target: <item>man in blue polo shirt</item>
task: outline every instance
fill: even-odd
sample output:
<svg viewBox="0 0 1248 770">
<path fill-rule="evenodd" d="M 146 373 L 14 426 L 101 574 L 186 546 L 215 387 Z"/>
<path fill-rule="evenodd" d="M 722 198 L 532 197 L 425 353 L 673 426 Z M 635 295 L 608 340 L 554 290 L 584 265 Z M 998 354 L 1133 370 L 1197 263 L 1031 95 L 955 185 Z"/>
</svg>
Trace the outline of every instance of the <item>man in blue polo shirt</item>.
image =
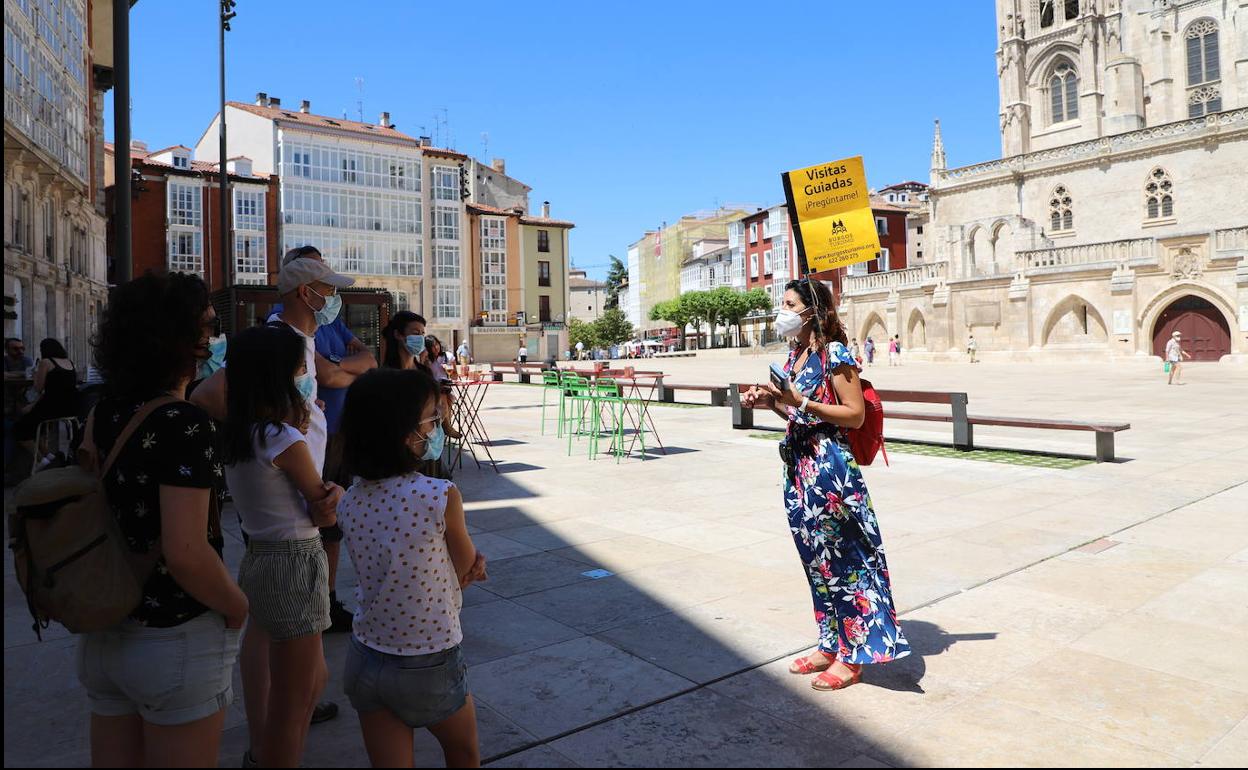
<svg viewBox="0 0 1248 770">
<path fill-rule="evenodd" d="M 344 313 L 340 313 L 334 321 L 317 329 L 314 340 L 317 354 L 351 375 L 358 376 L 377 366 L 375 355 L 351 332 L 344 319 Z M 328 437 L 323 475 L 324 480 L 338 483 L 345 488 L 350 486 L 350 479 L 344 476 L 342 458 L 342 438 L 339 427 L 348 387 L 331 388 L 318 383 L 317 398 L 324 403 Z M 336 525 L 321 530 L 329 566 L 329 581 L 331 592 L 330 616 L 333 624 L 328 632 L 351 631 L 353 616 L 336 597 L 335 585 L 343 535 L 342 530 Z M 283 258 L 283 264 L 298 258 L 324 259 L 319 250 L 312 246 L 303 246 L 289 251 Z M 283 307 L 279 304 L 273 307 L 270 317 L 280 313 Z"/>
</svg>

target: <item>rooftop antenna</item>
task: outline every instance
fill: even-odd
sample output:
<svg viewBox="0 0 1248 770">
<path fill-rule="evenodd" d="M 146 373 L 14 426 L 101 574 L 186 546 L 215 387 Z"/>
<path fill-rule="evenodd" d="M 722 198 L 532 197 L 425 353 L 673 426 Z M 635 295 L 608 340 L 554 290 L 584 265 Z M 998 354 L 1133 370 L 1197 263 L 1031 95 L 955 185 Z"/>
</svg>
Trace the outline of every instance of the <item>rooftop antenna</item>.
<svg viewBox="0 0 1248 770">
<path fill-rule="evenodd" d="M 443 117 L 442 123 L 446 131 L 446 147 L 453 150 L 454 148 L 449 125 L 449 116 L 447 108 L 442 107 Z"/>
<path fill-rule="evenodd" d="M 362 77 L 356 77 L 354 81 L 357 91 L 357 112 L 359 122 L 364 123 L 364 112 L 363 105 L 365 81 Z"/>
<path fill-rule="evenodd" d="M 481 132 L 482 154 L 482 160 L 489 161 L 488 154 L 489 137 L 488 132 Z"/>
</svg>

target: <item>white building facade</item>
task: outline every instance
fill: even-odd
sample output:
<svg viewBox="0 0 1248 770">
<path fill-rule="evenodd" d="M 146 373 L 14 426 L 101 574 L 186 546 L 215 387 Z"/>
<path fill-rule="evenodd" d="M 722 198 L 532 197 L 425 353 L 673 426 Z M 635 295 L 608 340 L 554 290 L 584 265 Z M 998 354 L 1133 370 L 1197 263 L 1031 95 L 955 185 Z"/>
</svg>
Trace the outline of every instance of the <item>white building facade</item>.
<svg viewBox="0 0 1248 770">
<path fill-rule="evenodd" d="M 111 78 L 111 61 L 95 60 L 88 37 L 88 4 L 82 0 L 62 0 L 58 3 L 5 0 L 4 213 L 4 254 L 5 336 L 21 338 L 31 352 L 45 336 L 61 341 L 83 374 L 90 359 L 90 339 L 107 296 L 106 226 L 103 189 L 103 92 L 112 84 L 95 80 Z M 94 2 L 97 17 L 111 18 L 111 2 Z M 96 35 L 110 35 L 109 28 L 93 30 Z"/>
<path fill-rule="evenodd" d="M 1248 354 L 1248 133 L 1248 0 L 1109 0 L 1100 4 L 1084 0 L 997 0 L 1002 159 L 950 170 L 938 126 L 932 155 L 929 223 L 925 223 L 923 258 L 905 270 L 846 278 L 840 308 L 853 336 L 901 334 L 906 352 L 939 359 L 963 356 L 968 335 L 974 334 L 981 357 L 1047 360 L 1157 355 L 1173 330 L 1183 331 L 1188 351 L 1199 360 L 1242 359 Z"/>
<path fill-rule="evenodd" d="M 226 103 L 229 155 L 251 157 L 255 172 L 279 175 L 280 192 L 279 209 L 282 251 L 306 244 L 315 245 L 335 268 L 356 278 L 359 286 L 389 290 L 398 309 L 410 309 L 441 318 L 447 327 L 463 328 L 462 212 L 458 169 L 453 166 L 448 180 L 438 163 L 426 163 L 419 141 L 391 128 L 387 114 L 375 125 L 314 115 L 306 102 L 299 110 L 282 108 L 280 101 L 259 93 L 255 104 Z M 217 121 L 215 117 L 196 147 L 196 158 L 210 162 L 217 161 Z M 438 282 L 427 280 L 434 275 L 447 276 L 441 288 L 451 288 L 455 296 L 437 292 Z M 444 217 L 441 196 L 450 195 L 453 215 Z M 442 185 L 426 199 L 425 190 Z"/>
</svg>

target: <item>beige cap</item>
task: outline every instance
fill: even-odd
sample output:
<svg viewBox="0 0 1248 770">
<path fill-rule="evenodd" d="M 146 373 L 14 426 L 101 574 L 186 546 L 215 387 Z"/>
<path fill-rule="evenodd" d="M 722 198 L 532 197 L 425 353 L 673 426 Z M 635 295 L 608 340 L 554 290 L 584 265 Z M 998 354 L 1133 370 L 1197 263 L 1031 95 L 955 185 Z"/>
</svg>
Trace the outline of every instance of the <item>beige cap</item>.
<svg viewBox="0 0 1248 770">
<path fill-rule="evenodd" d="M 354 285 L 354 279 L 334 272 L 326 262 L 309 257 L 302 257 L 288 260 L 281 267 L 278 278 L 278 292 L 282 295 L 292 292 L 300 286 L 317 281 L 342 289 Z"/>
</svg>

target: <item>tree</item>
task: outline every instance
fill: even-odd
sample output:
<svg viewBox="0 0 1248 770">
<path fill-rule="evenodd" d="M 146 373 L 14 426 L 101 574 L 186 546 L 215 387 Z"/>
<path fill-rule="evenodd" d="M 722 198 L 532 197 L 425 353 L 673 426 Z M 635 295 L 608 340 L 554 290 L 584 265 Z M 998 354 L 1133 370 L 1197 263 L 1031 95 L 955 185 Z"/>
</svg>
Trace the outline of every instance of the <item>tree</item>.
<svg viewBox="0 0 1248 770">
<path fill-rule="evenodd" d="M 593 323 L 596 340 L 603 346 L 617 345 L 631 339 L 633 335 L 633 327 L 623 312 L 616 307 L 607 311 Z"/>
<path fill-rule="evenodd" d="M 742 320 L 752 309 L 750 293 L 734 290 L 728 290 L 722 297 L 722 305 L 720 313 L 724 320 L 726 326 L 737 326 L 737 345 L 740 346 L 740 325 Z"/>
<path fill-rule="evenodd" d="M 683 303 L 680 298 L 657 303 L 651 308 L 650 320 L 665 320 L 678 327 L 681 349 L 685 348 L 684 331 L 690 320 L 689 309 L 687 303 Z"/>
<path fill-rule="evenodd" d="M 610 265 L 606 279 L 606 300 L 603 308 L 608 309 L 619 308 L 619 294 L 622 284 L 628 277 L 628 269 L 619 258 L 610 254 Z"/>
<path fill-rule="evenodd" d="M 581 342 L 586 349 L 592 349 L 598 345 L 597 333 L 597 329 L 594 323 L 589 323 L 577 318 L 573 318 L 568 321 L 567 326 L 570 344 L 574 349 L 577 342 Z"/>
<path fill-rule="evenodd" d="M 714 304 L 714 299 L 711 292 L 705 291 L 692 291 L 681 295 L 680 300 L 686 307 L 690 322 L 693 324 L 700 348 L 701 330 L 701 325 L 704 321 L 711 325 L 711 335 L 713 347 L 713 329 L 714 319 L 717 314 Z"/>
</svg>

